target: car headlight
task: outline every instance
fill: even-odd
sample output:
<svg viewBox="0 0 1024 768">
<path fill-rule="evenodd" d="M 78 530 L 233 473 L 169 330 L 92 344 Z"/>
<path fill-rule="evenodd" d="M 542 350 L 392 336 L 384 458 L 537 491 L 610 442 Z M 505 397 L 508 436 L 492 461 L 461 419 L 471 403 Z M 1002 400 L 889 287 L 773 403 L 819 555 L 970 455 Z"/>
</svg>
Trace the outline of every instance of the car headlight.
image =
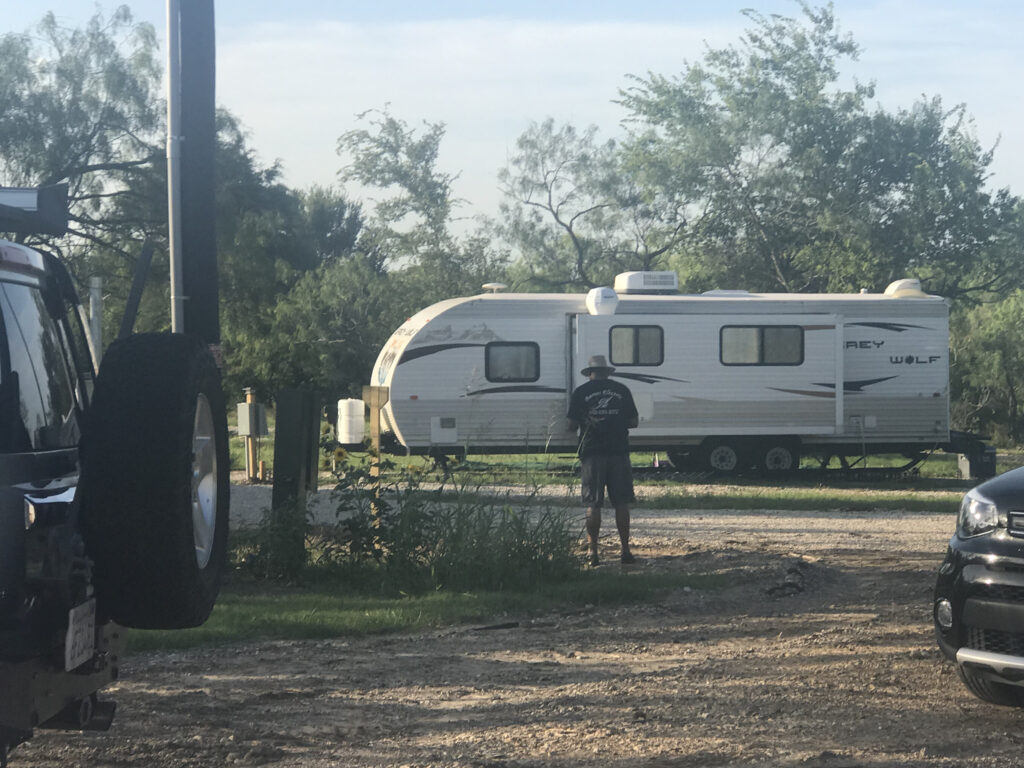
<svg viewBox="0 0 1024 768">
<path fill-rule="evenodd" d="M 999 514 L 997 506 L 992 502 L 972 489 L 964 496 L 960 506 L 958 521 L 958 532 L 963 537 L 972 537 L 987 533 L 997 528 L 999 524 Z"/>
</svg>

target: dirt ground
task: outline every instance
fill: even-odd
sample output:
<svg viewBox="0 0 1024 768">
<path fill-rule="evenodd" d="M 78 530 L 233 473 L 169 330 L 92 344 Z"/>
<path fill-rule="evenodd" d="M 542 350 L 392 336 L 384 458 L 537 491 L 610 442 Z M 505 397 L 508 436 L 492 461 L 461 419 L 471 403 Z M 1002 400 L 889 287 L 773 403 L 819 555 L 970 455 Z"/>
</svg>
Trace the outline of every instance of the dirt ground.
<svg viewBox="0 0 1024 768">
<path fill-rule="evenodd" d="M 636 554 L 644 559 L 629 570 L 667 569 L 728 574 L 734 586 L 724 590 L 677 592 L 658 604 L 533 617 L 500 617 L 492 627 L 459 626 L 426 633 L 355 640 L 257 643 L 183 653 L 154 653 L 127 659 L 121 682 L 106 693 L 120 707 L 112 729 L 103 735 L 42 732 L 12 755 L 13 766 L 395 766 L 448 766 L 462 768 L 549 766 L 786 766 L 837 768 L 860 766 L 1020 766 L 1024 738 L 1024 712 L 983 704 L 969 694 L 934 646 L 930 618 L 931 589 L 954 520 L 947 515 L 911 512 L 654 511 L 641 508 L 634 515 Z M 605 568 L 619 568 L 610 536 Z"/>
</svg>

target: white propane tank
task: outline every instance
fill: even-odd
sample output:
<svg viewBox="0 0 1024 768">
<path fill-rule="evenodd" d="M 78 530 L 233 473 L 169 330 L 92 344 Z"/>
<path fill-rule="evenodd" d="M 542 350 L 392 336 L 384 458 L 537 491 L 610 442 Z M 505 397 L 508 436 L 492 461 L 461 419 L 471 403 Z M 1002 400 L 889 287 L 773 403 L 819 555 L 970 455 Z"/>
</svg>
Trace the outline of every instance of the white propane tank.
<svg viewBox="0 0 1024 768">
<path fill-rule="evenodd" d="M 343 445 L 353 445 L 362 443 L 364 438 L 365 418 L 365 405 L 361 399 L 340 399 L 337 404 L 338 408 L 338 417 L 336 427 L 337 441 Z"/>
<path fill-rule="evenodd" d="M 590 290 L 587 295 L 584 301 L 590 315 L 610 315 L 615 314 L 619 299 L 616 293 L 612 288 L 606 287 L 599 287 Z"/>
</svg>

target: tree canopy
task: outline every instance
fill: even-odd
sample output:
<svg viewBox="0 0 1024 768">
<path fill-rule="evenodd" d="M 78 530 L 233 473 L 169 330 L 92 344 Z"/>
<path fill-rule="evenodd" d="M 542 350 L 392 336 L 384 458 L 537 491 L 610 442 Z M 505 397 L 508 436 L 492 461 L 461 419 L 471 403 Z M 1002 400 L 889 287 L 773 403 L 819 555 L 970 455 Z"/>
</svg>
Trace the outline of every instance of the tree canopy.
<svg viewBox="0 0 1024 768">
<path fill-rule="evenodd" d="M 1022 221 L 1020 201 L 1007 190 L 988 189 L 993 151 L 980 147 L 964 105 L 947 108 L 937 96 L 892 113 L 872 104 L 874 84 L 845 83 L 842 66 L 859 55 L 857 43 L 838 30 L 831 5 L 817 9 L 801 3 L 801 19 L 744 12 L 751 24 L 737 45 L 708 50 L 701 61 L 688 63 L 678 75 L 633 76 L 618 100 L 627 111 L 622 139 L 597 143 L 595 129 L 556 128 L 550 120 L 526 129 L 501 177 L 506 191 L 503 231 L 522 257 L 516 266 L 532 282 L 556 286 L 607 284 L 610 274 L 627 269 L 676 268 L 684 285 L 694 290 L 723 287 L 784 291 L 847 291 L 882 287 L 900 277 L 917 276 L 928 290 L 956 299 L 980 300 L 1016 286 Z"/>
<path fill-rule="evenodd" d="M 162 153 L 163 103 L 158 95 L 160 76 L 155 35 L 151 25 L 134 23 L 129 9 L 121 6 L 108 20 L 97 14 L 84 29 L 68 30 L 60 26 L 51 12 L 45 15 L 35 34 L 7 34 L 0 37 L 0 183 L 11 186 L 38 186 L 64 182 L 69 184 L 70 208 L 69 238 L 27 238 L 28 243 L 73 262 L 95 246 L 129 254 L 128 242 L 140 226 L 139 192 L 134 184 L 141 168 L 151 174 Z"/>
</svg>

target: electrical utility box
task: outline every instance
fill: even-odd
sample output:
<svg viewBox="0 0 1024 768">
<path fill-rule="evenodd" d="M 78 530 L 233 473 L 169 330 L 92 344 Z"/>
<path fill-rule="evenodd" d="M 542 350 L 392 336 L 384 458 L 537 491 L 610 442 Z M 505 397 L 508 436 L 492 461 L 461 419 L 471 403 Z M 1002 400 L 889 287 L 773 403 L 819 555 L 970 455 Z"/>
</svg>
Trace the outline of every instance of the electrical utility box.
<svg viewBox="0 0 1024 768">
<path fill-rule="evenodd" d="M 261 437 L 269 434 L 267 423 L 265 405 L 258 403 L 237 403 L 237 410 L 238 435 L 242 437 Z"/>
</svg>

